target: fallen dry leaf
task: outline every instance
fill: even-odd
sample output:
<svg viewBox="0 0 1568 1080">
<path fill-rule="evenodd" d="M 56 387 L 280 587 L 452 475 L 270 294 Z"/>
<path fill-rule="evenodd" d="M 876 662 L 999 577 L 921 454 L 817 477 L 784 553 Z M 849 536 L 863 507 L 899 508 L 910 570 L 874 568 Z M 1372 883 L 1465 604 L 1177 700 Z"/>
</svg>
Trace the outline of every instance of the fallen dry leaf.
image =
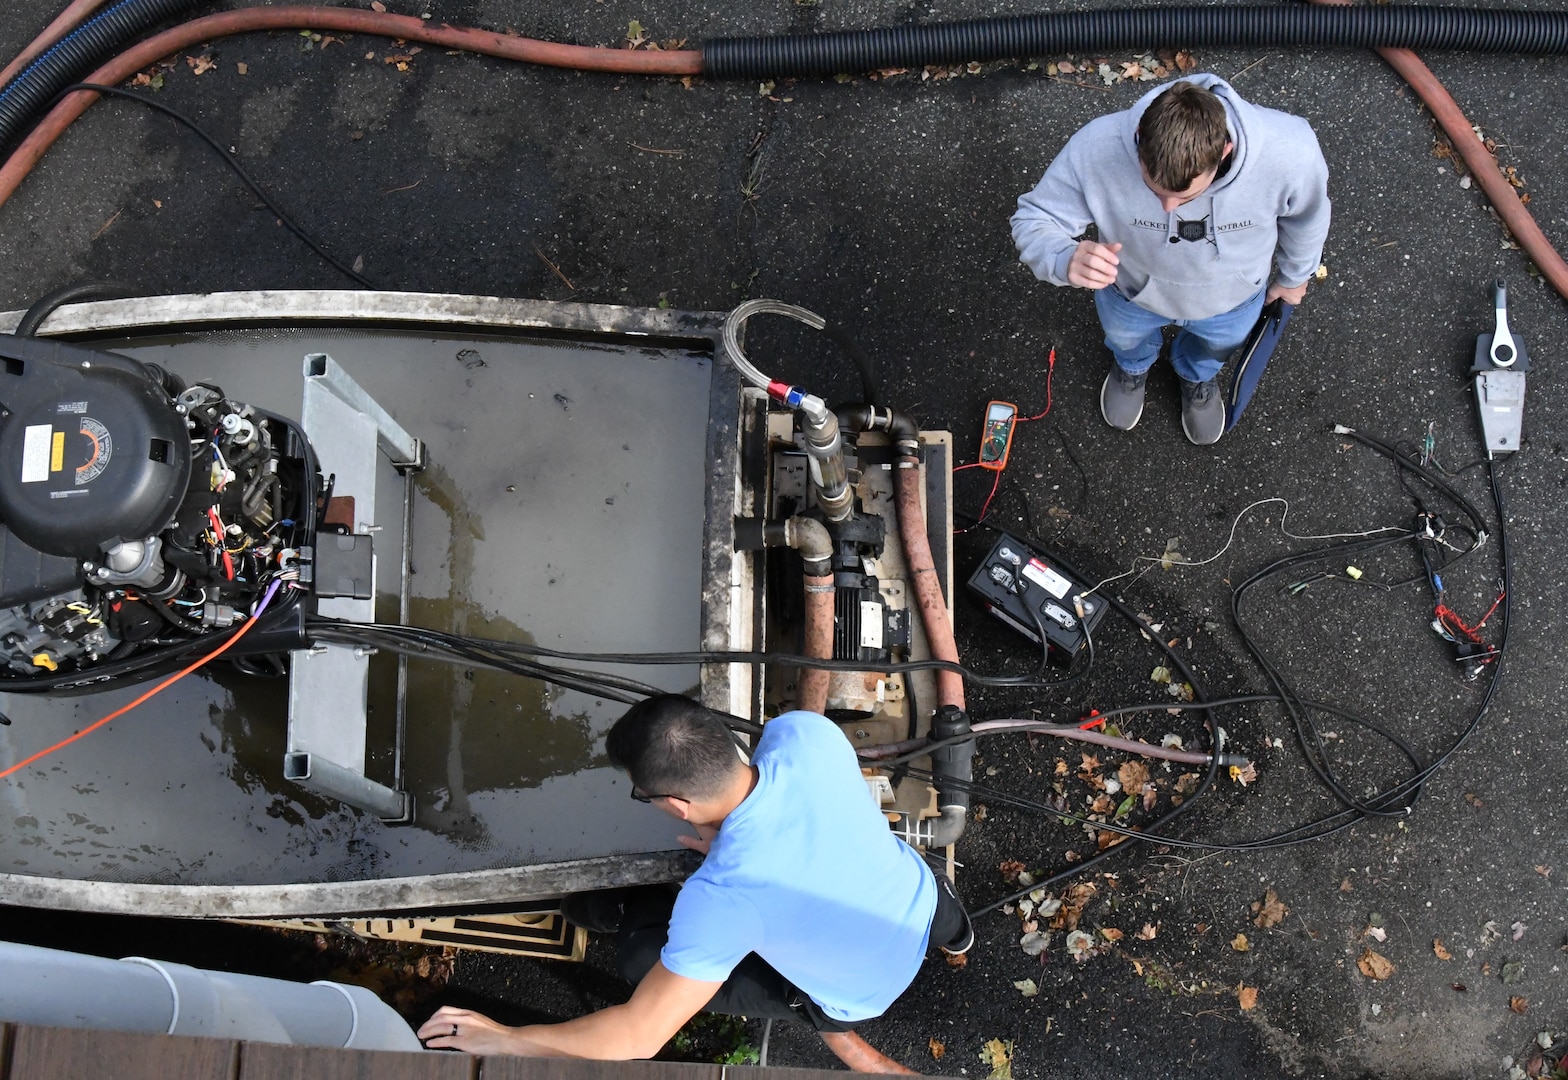
<svg viewBox="0 0 1568 1080">
<path fill-rule="evenodd" d="M 1535 872 L 1544 878 L 1549 878 L 1552 872 L 1551 866 L 1539 864 L 1534 866 Z"/>
<path fill-rule="evenodd" d="M 1341 882 L 1339 886 L 1339 892 L 1352 892 L 1354 887 L 1350 878 L 1346 877 Z"/>
<path fill-rule="evenodd" d="M 1282 922 L 1289 913 L 1288 907 L 1281 902 L 1273 889 L 1268 889 L 1264 899 L 1260 902 L 1255 902 L 1250 906 L 1256 917 L 1253 920 L 1253 924 L 1261 928 L 1267 928 L 1275 926 Z"/>
<path fill-rule="evenodd" d="M 1025 864 L 1017 860 L 1005 860 L 998 864 L 998 870 L 1004 881 L 1009 884 L 1026 884 L 1019 880 L 1021 874 L 1025 873 L 1027 869 Z"/>
<path fill-rule="evenodd" d="M 1378 981 L 1386 980 L 1397 970 L 1394 964 L 1385 957 L 1368 948 L 1363 953 L 1357 960 L 1357 965 L 1360 971 L 1369 978 Z"/>
<path fill-rule="evenodd" d="M 1117 774 L 1122 786 L 1123 790 L 1129 793 L 1140 792 L 1150 778 L 1148 767 L 1141 761 L 1129 761 L 1119 767 Z"/>
<path fill-rule="evenodd" d="M 1231 765 L 1228 770 L 1230 779 L 1245 786 L 1257 779 L 1255 764 L 1249 762 L 1244 766 Z"/>
<path fill-rule="evenodd" d="M 216 63 L 209 55 L 204 55 L 197 57 L 185 56 L 186 63 L 191 68 L 194 75 L 199 76 L 216 67 Z"/>
<path fill-rule="evenodd" d="M 1241 952 L 1247 952 L 1250 948 L 1250 944 L 1245 934 L 1238 933 L 1231 943 L 1231 947 L 1236 951 Z"/>
<path fill-rule="evenodd" d="M 1140 940 L 1152 940 L 1157 936 L 1158 928 L 1156 924 L 1145 923 L 1135 936 Z"/>
<path fill-rule="evenodd" d="M 1509 1004 L 1510 1010 L 1516 1014 L 1524 1015 L 1528 1010 L 1528 1003 L 1527 999 L 1521 996 L 1512 996 L 1509 1000 Z"/>
<path fill-rule="evenodd" d="M 1031 979 L 1025 979 L 1012 982 L 1014 986 L 1024 998 L 1031 998 L 1038 995 L 1039 989 L 1038 985 Z"/>
<path fill-rule="evenodd" d="M 372 0 L 371 9 L 379 13 L 385 13 L 387 9 L 384 3 L 379 0 Z"/>
<path fill-rule="evenodd" d="M 999 1039 L 991 1039 L 985 1043 L 979 1055 L 980 1060 L 991 1069 L 987 1080 L 1012 1080 L 1011 1058 L 1012 1052 L 1012 1041 L 1004 1042 Z"/>
<path fill-rule="evenodd" d="M 242 76 L 248 74 L 248 63 L 240 62 L 236 64 L 237 73 Z"/>
<path fill-rule="evenodd" d="M 1440 938 L 1434 938 L 1432 947 L 1435 957 L 1442 961 L 1448 961 L 1452 959 L 1452 954 L 1446 947 Z"/>
<path fill-rule="evenodd" d="M 930 1053 L 934 1060 L 940 1060 L 945 1053 L 945 1045 L 940 1041 L 933 1037 L 928 1040 L 928 1048 Z"/>
<path fill-rule="evenodd" d="M 1114 942 L 1120 940 L 1124 937 L 1124 933 L 1120 929 L 1114 928 L 1101 928 L 1100 933 L 1106 940 Z"/>
<path fill-rule="evenodd" d="M 968 962 L 968 953 L 956 954 L 949 954 L 944 954 L 947 965 L 956 969 L 964 968 Z"/>
<path fill-rule="evenodd" d="M 1241 1011 L 1249 1011 L 1257 1005 L 1258 988 L 1246 986 L 1243 984 L 1238 986 L 1238 1001 Z"/>
</svg>

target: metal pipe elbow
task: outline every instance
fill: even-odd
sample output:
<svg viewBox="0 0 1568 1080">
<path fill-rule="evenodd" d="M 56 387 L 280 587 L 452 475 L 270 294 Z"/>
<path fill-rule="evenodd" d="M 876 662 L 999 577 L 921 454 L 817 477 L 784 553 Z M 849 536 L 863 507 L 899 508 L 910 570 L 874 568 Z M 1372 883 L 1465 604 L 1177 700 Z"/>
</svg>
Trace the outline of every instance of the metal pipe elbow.
<svg viewBox="0 0 1568 1080">
<path fill-rule="evenodd" d="M 807 575 L 824 576 L 831 573 L 831 560 L 834 548 L 832 537 L 823 523 L 812 518 L 797 516 L 784 521 L 785 545 L 800 553 Z"/>
<path fill-rule="evenodd" d="M 939 816 L 921 823 L 924 846 L 928 848 L 941 848 L 957 842 L 966 828 L 968 806 L 951 804 L 939 807 Z"/>
<path fill-rule="evenodd" d="M 843 430 L 852 432 L 875 431 L 885 431 L 901 447 L 918 447 L 918 425 L 908 415 L 893 409 L 881 409 L 869 404 L 854 404 L 839 407 L 836 411 L 839 424 Z"/>
</svg>

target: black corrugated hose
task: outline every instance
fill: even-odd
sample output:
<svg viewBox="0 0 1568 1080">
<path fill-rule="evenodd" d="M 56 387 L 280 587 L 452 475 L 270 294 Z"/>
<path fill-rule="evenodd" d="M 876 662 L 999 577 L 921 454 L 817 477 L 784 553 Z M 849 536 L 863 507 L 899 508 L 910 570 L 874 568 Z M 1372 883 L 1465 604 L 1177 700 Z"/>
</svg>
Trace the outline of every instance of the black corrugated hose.
<svg viewBox="0 0 1568 1080">
<path fill-rule="evenodd" d="M 832 33 L 717 39 L 702 44 L 704 74 L 714 78 L 802 76 L 874 71 L 878 69 L 1160 46 L 1284 46 L 1370 48 L 1557 54 L 1568 52 L 1568 11 L 1514 11 L 1423 6 L 1322 7 L 1318 6 L 1246 6 L 1242 7 L 1189 7 L 1041 14 Z"/>
<path fill-rule="evenodd" d="M 122 0 L 74 30 L 33 62 L 0 91 L 0 149 L 8 146 L 43 109 L 50 104 L 63 88 L 82 77 L 120 49 L 125 43 L 155 26 L 196 6 L 201 0 Z"/>
</svg>

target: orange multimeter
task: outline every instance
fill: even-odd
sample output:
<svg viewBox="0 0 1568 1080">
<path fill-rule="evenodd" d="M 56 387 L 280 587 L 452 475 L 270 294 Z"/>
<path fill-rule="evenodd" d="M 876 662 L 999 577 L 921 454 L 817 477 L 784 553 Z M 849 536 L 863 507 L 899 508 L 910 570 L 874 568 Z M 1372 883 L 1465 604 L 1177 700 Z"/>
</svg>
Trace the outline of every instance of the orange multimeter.
<svg viewBox="0 0 1568 1080">
<path fill-rule="evenodd" d="M 979 467 L 997 471 L 1004 469 L 1008 460 L 1017 418 L 1017 409 L 1015 405 L 1006 401 L 993 400 L 987 404 L 978 461 Z"/>
</svg>

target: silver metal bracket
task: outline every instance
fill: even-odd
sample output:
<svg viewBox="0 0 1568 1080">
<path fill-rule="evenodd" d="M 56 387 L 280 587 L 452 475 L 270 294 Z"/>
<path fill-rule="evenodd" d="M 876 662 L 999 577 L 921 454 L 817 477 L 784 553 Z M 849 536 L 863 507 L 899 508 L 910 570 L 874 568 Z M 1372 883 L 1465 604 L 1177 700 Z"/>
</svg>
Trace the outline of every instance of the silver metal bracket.
<svg viewBox="0 0 1568 1080">
<path fill-rule="evenodd" d="M 412 796 L 401 789 L 406 706 L 406 662 L 400 658 L 392 787 L 365 777 L 369 653 L 363 649 L 337 644 L 296 651 L 291 656 L 288 728 L 284 778 L 398 824 L 413 820 Z M 425 466 L 425 444 L 408 433 L 326 353 L 305 355 L 302 426 L 316 453 L 323 471 L 335 476 L 334 496 L 352 496 L 354 508 L 353 535 L 369 538 L 376 532 L 377 455 L 383 456 L 404 476 L 403 530 L 400 547 L 400 621 L 406 620 L 408 583 L 408 526 L 412 501 L 411 474 Z M 376 622 L 374 587 L 368 597 L 324 596 L 316 604 L 320 615 L 355 622 Z M 372 548 L 371 579 L 374 583 L 377 555 Z"/>
</svg>

